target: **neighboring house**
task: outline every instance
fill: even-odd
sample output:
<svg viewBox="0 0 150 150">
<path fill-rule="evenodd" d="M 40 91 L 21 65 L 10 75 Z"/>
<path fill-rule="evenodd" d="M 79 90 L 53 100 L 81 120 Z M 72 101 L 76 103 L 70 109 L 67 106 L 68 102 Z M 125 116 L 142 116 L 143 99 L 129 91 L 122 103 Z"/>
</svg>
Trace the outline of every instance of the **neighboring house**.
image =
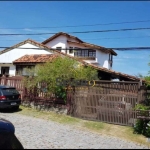
<svg viewBox="0 0 150 150">
<path fill-rule="evenodd" d="M 42 42 L 42 44 L 43 44 L 51 48 L 54 48 L 62 52 L 81 59 L 82 60 L 88 63 L 93 64 L 97 66 L 103 67 L 108 69 L 112 69 L 113 61 L 113 56 L 117 56 L 117 53 L 110 49 L 96 45 L 88 43 L 87 43 L 76 37 L 63 32 L 60 32 L 56 34 Z"/>
<path fill-rule="evenodd" d="M 59 56 L 56 54 L 32 54 L 30 55 L 25 55 L 19 58 L 14 61 L 13 60 L 13 65 L 17 66 L 16 67 L 16 73 L 14 74 L 19 75 L 21 75 L 26 76 L 24 75 L 29 75 L 26 69 L 27 68 L 36 68 L 34 67 L 38 64 L 41 64 L 46 62 L 48 61 L 50 62 Z"/>
<path fill-rule="evenodd" d="M 15 76 L 16 74 L 16 69 L 18 70 L 20 66 L 17 66 L 13 64 L 13 61 L 27 54 L 29 55 L 32 54 L 52 54 L 55 52 L 51 50 L 46 46 L 42 44 L 29 39 L 27 40 L 26 40 L 9 48 L 5 49 L 1 51 L 0 52 L 0 72 L 1 76 L 4 75 Z"/>
</svg>

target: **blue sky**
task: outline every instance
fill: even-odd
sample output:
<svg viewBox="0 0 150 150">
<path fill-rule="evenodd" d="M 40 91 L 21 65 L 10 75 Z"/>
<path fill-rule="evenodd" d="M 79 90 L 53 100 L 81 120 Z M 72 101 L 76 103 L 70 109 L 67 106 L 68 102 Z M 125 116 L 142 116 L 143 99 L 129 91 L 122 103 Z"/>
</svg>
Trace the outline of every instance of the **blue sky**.
<svg viewBox="0 0 150 150">
<path fill-rule="evenodd" d="M 0 34 L 17 33 L 55 33 L 62 31 L 63 32 L 88 31 L 99 30 L 119 29 L 128 28 L 143 28 L 150 27 L 150 21 L 146 22 L 116 24 L 106 25 L 95 25 L 98 24 L 117 23 L 124 22 L 139 21 L 150 20 L 150 1 L 111 1 L 106 1 L 70 1 L 43 1 L 13 1 L 0 1 Z M 102 46 L 110 48 L 115 47 L 150 47 L 150 30 L 131 30 L 133 31 L 117 32 L 111 32 L 80 34 L 71 34 L 78 37 L 83 41 Z M 144 50 L 120 51 L 116 51 L 118 55 L 114 57 L 113 70 L 120 72 L 125 73 L 132 75 L 136 75 L 139 73 L 143 75 L 147 75 L 150 69 L 148 65 L 150 61 L 150 50 Z M 32 35 L 28 36 L 24 35 L 18 36 L 0 36 L 0 47 L 6 47 L 11 46 L 29 38 L 39 42 L 41 42 L 53 35 L 53 34 L 47 35 Z M 50 27 L 48 28 L 32 28 L 34 27 Z M 63 27 L 65 26 L 79 26 L 77 27 Z M 82 25 L 92 25 L 90 26 L 80 26 Z"/>
</svg>

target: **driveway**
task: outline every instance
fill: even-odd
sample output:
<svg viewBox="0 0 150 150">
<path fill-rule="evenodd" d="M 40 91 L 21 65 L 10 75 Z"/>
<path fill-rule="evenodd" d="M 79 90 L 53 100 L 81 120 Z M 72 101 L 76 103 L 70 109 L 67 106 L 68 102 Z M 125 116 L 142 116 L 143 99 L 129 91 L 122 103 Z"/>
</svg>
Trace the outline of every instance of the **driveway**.
<svg viewBox="0 0 150 150">
<path fill-rule="evenodd" d="M 147 149 L 148 147 L 140 145 L 135 143 L 122 140 L 118 138 L 106 136 L 90 132 L 86 130 L 86 131 L 66 125 L 61 124 L 51 121 L 36 118 L 22 115 L 15 113 L 8 113 L 0 112 L 0 117 L 8 120 L 12 122 L 15 126 L 16 131 L 16 135 L 23 145 L 25 149 L 57 149 L 55 148 L 62 149 L 70 149 L 68 148 L 75 149 L 83 149 L 81 148 L 88 149 Z"/>
</svg>

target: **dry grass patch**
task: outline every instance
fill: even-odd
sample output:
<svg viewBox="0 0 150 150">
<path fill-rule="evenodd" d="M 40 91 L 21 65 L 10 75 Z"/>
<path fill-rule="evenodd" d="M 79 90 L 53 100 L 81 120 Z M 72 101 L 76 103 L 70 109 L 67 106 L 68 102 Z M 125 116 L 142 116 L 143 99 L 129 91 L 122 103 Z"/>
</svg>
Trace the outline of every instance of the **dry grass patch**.
<svg viewBox="0 0 150 150">
<path fill-rule="evenodd" d="M 145 145 L 150 146 L 150 143 L 147 142 L 146 138 L 142 135 L 133 134 L 133 129 L 132 127 L 124 126 L 117 125 L 100 122 L 93 121 L 89 121 L 80 119 L 65 115 L 54 113 L 56 112 L 52 112 L 40 111 L 33 109 L 21 106 L 19 107 L 23 110 L 16 113 L 20 114 L 25 115 L 38 118 L 54 121 L 60 123 L 70 125 L 79 128 L 83 130 L 87 130 L 100 134 L 105 134 L 111 136 L 120 137 L 118 138 L 124 139 L 130 141 L 136 142 L 140 144 L 144 144 Z"/>
</svg>

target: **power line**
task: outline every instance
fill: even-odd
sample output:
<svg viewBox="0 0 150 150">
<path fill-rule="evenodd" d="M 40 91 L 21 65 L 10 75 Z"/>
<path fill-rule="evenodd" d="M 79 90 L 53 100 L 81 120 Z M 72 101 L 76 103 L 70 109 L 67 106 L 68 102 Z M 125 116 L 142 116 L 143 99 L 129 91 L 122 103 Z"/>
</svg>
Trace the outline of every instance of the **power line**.
<svg viewBox="0 0 150 150">
<path fill-rule="evenodd" d="M 149 38 L 150 36 L 137 36 L 133 37 L 118 37 L 108 38 L 110 37 L 97 38 L 92 39 L 88 38 L 84 39 L 83 37 L 83 40 L 94 40 L 105 39 L 103 40 L 108 39 L 122 39 L 135 38 Z M 26 40 L 24 39 L 22 40 L 0 40 L 1 41 L 21 41 Z M 42 41 L 40 40 L 35 40 L 38 41 Z M 60 40 L 56 40 L 54 41 L 58 41 Z M 65 41 L 65 40 L 64 39 L 64 41 Z"/>
<path fill-rule="evenodd" d="M 82 31 L 68 32 L 68 34 L 71 33 L 91 33 L 106 32 L 113 32 L 124 31 L 139 30 L 149 30 L 150 28 L 150 27 L 146 27 L 148 28 L 133 28 L 123 29 L 119 29 L 105 30 L 90 31 Z M 0 36 L 8 36 L 13 35 L 11 36 L 24 35 L 39 35 L 54 34 L 58 34 L 56 33 L 30 33 L 24 34 L 18 33 L 20 34 L 0 34 Z"/>
<path fill-rule="evenodd" d="M 46 28 L 63 28 L 74 27 L 78 27 L 93 26 L 106 25 L 121 24 L 126 24 L 135 23 L 139 23 L 150 22 L 150 20 L 142 20 L 140 21 L 132 21 L 120 22 L 116 22 L 112 23 L 114 22 L 110 23 L 104 23 L 96 24 L 92 24 L 86 25 L 88 24 L 84 25 L 80 25 L 66 26 L 58 26 L 44 27 L 32 27 L 18 28 L 0 28 L 1 29 L 29 29 L 27 28 L 31 29 L 35 29 Z"/>
<path fill-rule="evenodd" d="M 126 50 L 150 50 L 150 47 L 124 47 L 118 48 L 120 47 L 116 48 L 108 48 L 104 47 L 106 48 L 101 48 L 102 50 L 105 49 L 104 50 L 108 49 L 119 50 L 123 50 L 121 51 Z M 44 50 L 53 50 L 56 51 L 54 50 L 60 51 L 58 49 L 54 48 L 23 48 L 19 47 L 16 49 L 29 49 Z M 89 50 L 90 49 L 91 51 L 91 48 L 87 48 L 83 49 L 79 48 L 72 49 L 64 48 L 65 49 L 62 48 L 61 50 Z M 4 49 L 8 48 L 6 49 L 11 48 L 13 47 L 11 47 L 0 47 L 1 48 L 6 48 Z M 92 48 L 93 50 L 97 48 Z"/>
</svg>

